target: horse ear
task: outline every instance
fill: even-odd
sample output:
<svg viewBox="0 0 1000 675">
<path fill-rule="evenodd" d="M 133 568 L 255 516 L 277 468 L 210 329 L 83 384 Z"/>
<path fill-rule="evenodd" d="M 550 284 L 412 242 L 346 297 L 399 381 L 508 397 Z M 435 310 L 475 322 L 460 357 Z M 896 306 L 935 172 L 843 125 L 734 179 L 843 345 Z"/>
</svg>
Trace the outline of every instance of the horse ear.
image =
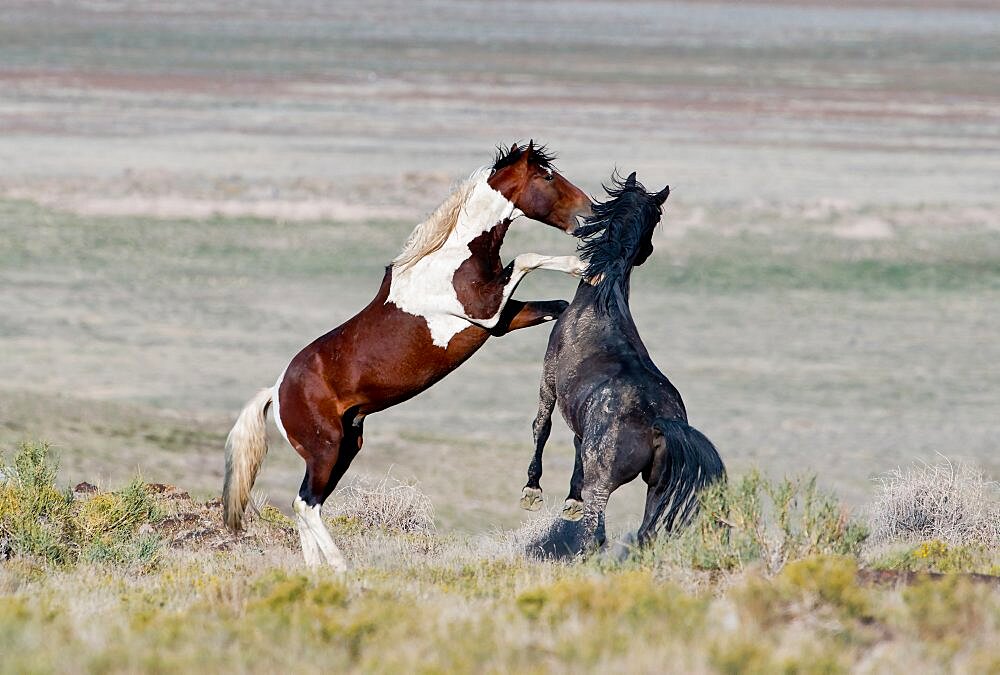
<svg viewBox="0 0 1000 675">
<path fill-rule="evenodd" d="M 519 147 L 517 143 L 514 143 L 511 147 L 509 154 L 513 154 L 517 152 Z"/>
<path fill-rule="evenodd" d="M 634 188 L 636 183 L 636 172 L 633 171 L 628 177 L 625 182 L 624 187 L 629 188 Z"/>
<path fill-rule="evenodd" d="M 662 206 L 662 205 L 666 200 L 669 195 L 670 191 L 669 185 L 664 187 L 664 189 L 654 195 L 654 199 L 658 205 Z"/>
<path fill-rule="evenodd" d="M 518 162 L 526 164 L 530 161 L 530 157 L 533 151 L 533 140 L 528 142 L 529 143 L 525 150 L 518 155 Z"/>
<path fill-rule="evenodd" d="M 529 142 L 527 149 L 526 155 L 530 155 L 533 151 L 533 139 L 530 139 Z"/>
</svg>

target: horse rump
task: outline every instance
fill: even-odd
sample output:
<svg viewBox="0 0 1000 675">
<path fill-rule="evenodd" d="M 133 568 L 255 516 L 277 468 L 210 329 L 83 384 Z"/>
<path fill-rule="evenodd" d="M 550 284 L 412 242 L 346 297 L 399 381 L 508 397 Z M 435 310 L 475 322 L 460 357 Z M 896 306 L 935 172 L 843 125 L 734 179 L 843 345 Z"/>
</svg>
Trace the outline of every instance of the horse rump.
<svg viewBox="0 0 1000 675">
<path fill-rule="evenodd" d="M 686 525 L 696 513 L 698 506 L 698 493 L 706 487 L 726 477 L 725 467 L 716 448 L 706 436 L 680 419 L 657 418 L 653 423 L 654 443 L 661 446 L 657 449 L 664 454 L 659 462 L 660 476 L 650 476 L 651 499 L 647 500 L 646 513 L 638 534 L 640 544 L 648 543 L 659 531 L 672 532 Z"/>
</svg>

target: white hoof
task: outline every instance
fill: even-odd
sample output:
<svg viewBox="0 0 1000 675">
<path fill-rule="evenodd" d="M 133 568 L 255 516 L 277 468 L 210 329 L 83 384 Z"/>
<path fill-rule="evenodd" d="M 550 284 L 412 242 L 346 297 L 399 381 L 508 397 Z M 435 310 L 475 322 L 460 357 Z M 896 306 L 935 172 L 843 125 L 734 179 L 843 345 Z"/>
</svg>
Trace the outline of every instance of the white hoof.
<svg viewBox="0 0 1000 675">
<path fill-rule="evenodd" d="M 296 515 L 305 561 L 308 566 L 315 567 L 325 563 L 338 572 L 345 572 L 347 568 L 346 560 L 334 542 L 321 518 L 321 505 L 309 506 L 298 497 L 293 504 L 293 509 Z"/>
</svg>

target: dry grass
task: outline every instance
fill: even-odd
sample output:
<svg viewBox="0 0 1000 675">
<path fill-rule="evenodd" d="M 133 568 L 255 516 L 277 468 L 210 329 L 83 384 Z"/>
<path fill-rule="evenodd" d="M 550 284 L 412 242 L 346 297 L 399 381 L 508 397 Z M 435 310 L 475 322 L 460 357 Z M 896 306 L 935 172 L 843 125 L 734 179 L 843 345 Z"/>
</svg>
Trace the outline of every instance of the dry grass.
<svg viewBox="0 0 1000 675">
<path fill-rule="evenodd" d="M 610 669 L 653 674 L 668 669 L 687 672 L 838 672 L 905 667 L 981 672 L 999 667 L 994 646 L 1000 635 L 1000 590 L 954 575 L 944 582 L 923 581 L 907 588 L 863 586 L 856 556 L 822 554 L 818 544 L 846 533 L 839 510 L 822 508 L 833 497 L 816 493 L 810 481 L 767 484 L 754 474 L 734 482 L 724 494 L 726 519 L 742 518 L 773 534 L 757 547 L 785 551 L 780 573 L 756 560 L 700 571 L 691 567 L 691 552 L 714 552 L 723 561 L 721 546 L 747 546 L 732 527 L 727 539 L 701 527 L 640 553 L 621 556 L 592 556 L 561 563 L 537 561 L 524 554 L 551 526 L 556 514 L 544 512 L 518 529 L 479 536 L 437 534 L 429 501 L 417 488 L 386 477 L 354 484 L 346 490 L 328 524 L 353 566 L 345 575 L 303 567 L 292 521 L 258 497 L 245 536 L 233 537 L 222 528 L 220 500 L 198 501 L 170 486 L 143 486 L 161 516 L 146 523 L 160 543 L 157 555 L 142 567 L 122 565 L 112 558 L 78 557 L 70 564 L 18 549 L 0 568 L 0 672 L 271 672 L 314 668 L 317 663 L 338 672 L 604 672 Z M 18 455 L 20 469 L 4 468 L 4 490 L 18 480 L 49 497 L 59 496 L 45 453 L 32 446 Z M 124 502 L 125 490 L 65 498 L 73 514 L 91 513 L 100 524 Z M 766 493 L 776 508 L 755 511 Z"/>
<path fill-rule="evenodd" d="M 333 501 L 333 516 L 357 520 L 364 527 L 406 533 L 430 533 L 435 531 L 434 510 L 431 500 L 414 485 L 401 482 L 389 474 L 380 478 L 357 478 L 338 490 Z"/>
<path fill-rule="evenodd" d="M 869 544 L 876 547 L 899 542 L 908 543 L 930 540 L 940 541 L 952 546 L 971 546 L 1000 547 L 1000 486 L 994 481 L 987 479 L 981 471 L 965 463 L 946 460 L 937 464 L 921 464 L 891 471 L 878 478 L 876 499 L 865 509 L 871 533 Z"/>
</svg>

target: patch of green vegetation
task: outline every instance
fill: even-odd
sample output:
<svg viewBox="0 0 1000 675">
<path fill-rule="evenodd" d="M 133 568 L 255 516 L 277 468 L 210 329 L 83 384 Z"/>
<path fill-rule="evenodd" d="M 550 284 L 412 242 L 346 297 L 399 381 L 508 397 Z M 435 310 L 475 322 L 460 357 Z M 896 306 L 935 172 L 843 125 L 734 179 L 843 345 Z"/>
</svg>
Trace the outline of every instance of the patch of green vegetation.
<svg viewBox="0 0 1000 675">
<path fill-rule="evenodd" d="M 779 655 L 771 641 L 754 637 L 736 637 L 717 641 L 711 645 L 709 652 L 709 662 L 718 672 L 733 675 L 754 674 L 787 673 L 826 675 L 849 672 L 849 668 L 842 652 L 837 650 L 837 645 L 825 640 L 803 645 L 798 653 L 791 655 Z"/>
<path fill-rule="evenodd" d="M 71 493 L 57 491 L 55 485 L 57 466 L 50 458 L 48 445 L 25 443 L 19 449 L 12 465 L 0 464 L 3 481 L 0 485 L 0 558 L 15 555 L 36 557 L 57 564 L 69 563 L 76 559 L 75 545 L 77 538 L 77 529 L 74 524 Z"/>
<path fill-rule="evenodd" d="M 516 597 L 518 609 L 529 619 L 553 622 L 564 621 L 569 614 L 580 614 L 606 621 L 641 621 L 655 616 L 669 622 L 671 630 L 679 630 L 689 634 L 701 628 L 708 604 L 705 598 L 688 594 L 674 584 L 656 581 L 650 572 L 634 570 L 603 575 L 561 579 L 550 585 L 524 591 Z"/>
<path fill-rule="evenodd" d="M 134 574 L 135 553 L 115 554 L 120 543 L 136 542 L 142 524 L 156 520 L 158 508 L 138 481 L 120 491 L 76 498 L 53 488 L 55 468 L 45 446 L 27 445 L 4 467 L 0 495 L 4 528 L 21 509 L 43 514 L 42 524 L 63 523 L 51 536 L 66 550 L 66 562 L 9 549 L 0 570 L 0 673 L 79 670 L 122 672 L 268 672 L 305 669 L 319 662 L 338 672 L 512 672 L 628 670 L 638 672 L 682 671 L 836 673 L 862 668 L 912 667 L 987 672 L 996 665 L 995 645 L 1000 627 L 1000 589 L 954 576 L 907 587 L 858 585 L 857 537 L 831 495 L 821 494 L 811 480 L 768 481 L 753 473 L 705 497 L 715 524 L 698 522 L 683 536 L 663 540 L 620 563 L 594 556 L 581 563 L 531 561 L 496 542 L 483 549 L 461 535 L 365 528 L 348 515 L 332 519 L 333 535 L 353 564 L 346 574 L 307 568 L 284 545 L 292 524 L 278 510 L 264 506 L 251 529 L 265 528 L 266 536 L 228 540 L 226 550 L 157 548 L 156 565 L 142 564 L 143 574 Z M 911 552 L 915 557 L 966 564 L 965 555 L 931 541 Z M 691 566 L 693 559 L 717 561 L 707 572 Z M 184 501 L 161 501 L 161 509 L 184 509 Z M 723 519 L 728 536 L 715 531 Z"/>
<path fill-rule="evenodd" d="M 927 541 L 886 554 L 874 560 L 870 566 L 875 569 L 898 570 L 914 572 L 955 573 L 975 573 L 1000 576 L 1000 552 L 983 546 L 972 545 L 960 546 L 952 546 L 938 540 Z"/>
<path fill-rule="evenodd" d="M 984 599 L 983 589 L 967 579 L 957 576 L 949 576 L 942 579 L 925 580 L 903 590 L 903 597 L 908 625 L 923 640 L 950 655 L 962 647 L 965 636 L 976 633 L 986 622 L 1000 618 L 996 604 Z"/>
<path fill-rule="evenodd" d="M 836 497 L 818 490 L 816 478 L 770 481 L 755 470 L 737 479 L 712 486 L 699 495 L 701 509 L 693 525 L 665 546 L 678 552 L 683 559 L 697 569 L 712 570 L 736 570 L 761 561 L 775 572 L 788 561 L 815 555 L 856 555 L 867 534 L 863 525 L 851 519 Z"/>
<path fill-rule="evenodd" d="M 260 510 L 258 516 L 261 520 L 271 525 L 287 530 L 293 529 L 295 526 L 294 522 L 277 508 L 267 503 Z"/>
<path fill-rule="evenodd" d="M 161 514 L 144 483 L 138 477 L 121 491 L 98 493 L 88 498 L 76 499 L 71 491 L 60 492 L 55 486 L 58 465 L 47 444 L 23 443 L 10 465 L 0 463 L 0 550 L 0 557 L 26 557 L 54 565 L 69 565 L 82 561 L 146 568 L 154 564 L 160 548 L 159 538 L 152 532 L 140 533 L 141 525 L 158 521 Z"/>
</svg>

